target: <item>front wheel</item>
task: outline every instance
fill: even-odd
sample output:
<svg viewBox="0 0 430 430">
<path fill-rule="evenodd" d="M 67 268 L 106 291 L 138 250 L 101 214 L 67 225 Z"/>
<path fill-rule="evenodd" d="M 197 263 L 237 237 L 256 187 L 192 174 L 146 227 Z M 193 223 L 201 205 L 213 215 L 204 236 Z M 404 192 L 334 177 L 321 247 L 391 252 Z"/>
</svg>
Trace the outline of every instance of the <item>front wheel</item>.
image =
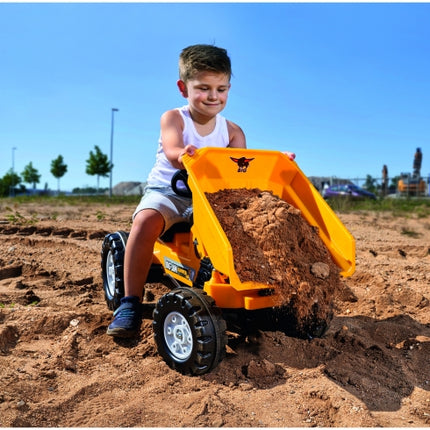
<svg viewBox="0 0 430 430">
<path fill-rule="evenodd" d="M 153 325 L 154 337 L 159 353 L 170 367 L 184 374 L 198 375 L 207 373 L 217 366 L 224 357 L 227 342 L 226 329 L 226 323 L 221 314 L 221 310 L 215 306 L 214 300 L 202 291 L 186 287 L 180 287 L 162 296 L 155 307 L 153 315 Z"/>
</svg>

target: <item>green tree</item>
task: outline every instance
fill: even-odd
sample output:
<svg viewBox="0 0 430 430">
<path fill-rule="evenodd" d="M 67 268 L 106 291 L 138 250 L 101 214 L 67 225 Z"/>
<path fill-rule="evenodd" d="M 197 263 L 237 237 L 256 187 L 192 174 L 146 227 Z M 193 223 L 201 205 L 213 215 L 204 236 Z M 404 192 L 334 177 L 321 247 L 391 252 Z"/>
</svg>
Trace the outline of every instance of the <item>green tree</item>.
<svg viewBox="0 0 430 430">
<path fill-rule="evenodd" d="M 371 192 L 375 192 L 376 190 L 376 179 L 374 179 L 371 175 L 367 175 L 366 178 L 363 188 L 364 188 Z"/>
<path fill-rule="evenodd" d="M 51 167 L 50 171 L 53 176 L 57 179 L 57 186 L 58 194 L 60 191 L 60 178 L 64 176 L 64 175 L 67 171 L 67 167 L 68 168 L 66 164 L 64 164 L 64 160 L 62 155 L 59 155 L 57 158 L 51 161 Z"/>
<path fill-rule="evenodd" d="M 391 177 L 390 189 L 393 188 L 391 189 L 397 190 L 398 184 L 399 181 L 401 177 L 400 176 L 400 175 L 396 176 L 395 175 L 392 179 Z"/>
<path fill-rule="evenodd" d="M 23 172 L 21 173 L 23 180 L 23 182 L 34 185 L 33 186 L 33 191 L 36 187 L 36 186 L 40 181 L 40 179 L 41 175 L 39 174 L 37 169 L 33 167 L 32 162 L 29 163 L 29 164 L 25 166 Z"/>
<path fill-rule="evenodd" d="M 10 169 L 0 180 L 0 196 L 3 196 L 14 195 L 14 191 L 13 191 L 22 181 L 21 177 Z"/>
<path fill-rule="evenodd" d="M 97 188 L 99 191 L 99 182 L 100 176 L 104 177 L 108 176 L 113 166 L 108 160 L 108 156 L 102 153 L 99 147 L 95 144 L 95 152 L 90 151 L 89 159 L 85 161 L 87 162 L 86 171 L 87 175 L 97 175 Z"/>
</svg>

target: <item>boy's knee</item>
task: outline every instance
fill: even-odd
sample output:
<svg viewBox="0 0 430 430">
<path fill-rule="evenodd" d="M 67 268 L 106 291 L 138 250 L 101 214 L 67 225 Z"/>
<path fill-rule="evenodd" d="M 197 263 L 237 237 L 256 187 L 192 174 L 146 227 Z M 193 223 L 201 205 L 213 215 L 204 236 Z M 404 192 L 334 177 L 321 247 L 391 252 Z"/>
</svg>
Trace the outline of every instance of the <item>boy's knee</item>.
<svg viewBox="0 0 430 430">
<path fill-rule="evenodd" d="M 133 222 L 132 229 L 136 231 L 151 233 L 158 237 L 161 233 L 163 231 L 165 222 L 163 216 L 158 211 L 152 210 L 142 210 L 135 215 Z"/>
</svg>

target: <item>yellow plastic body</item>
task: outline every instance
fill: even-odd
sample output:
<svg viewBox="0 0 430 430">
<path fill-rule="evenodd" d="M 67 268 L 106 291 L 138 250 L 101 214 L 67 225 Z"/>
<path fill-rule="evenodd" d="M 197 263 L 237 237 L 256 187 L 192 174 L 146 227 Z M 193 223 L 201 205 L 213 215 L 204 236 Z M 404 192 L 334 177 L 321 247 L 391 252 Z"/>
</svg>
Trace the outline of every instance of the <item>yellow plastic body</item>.
<svg viewBox="0 0 430 430">
<path fill-rule="evenodd" d="M 176 233 L 172 242 L 165 243 L 159 238 L 154 246 L 153 261 L 154 264 L 161 264 L 169 275 L 179 281 L 189 286 L 193 286 L 193 282 L 200 266 L 200 259 L 193 249 L 193 235 L 190 233 Z"/>
<path fill-rule="evenodd" d="M 211 279 L 205 283 L 204 289 L 216 302 L 221 308 L 232 308 L 259 309 L 280 305 L 278 292 L 270 290 L 267 285 L 254 282 L 241 282 L 234 268 L 234 258 L 231 246 L 205 195 L 206 192 L 212 193 L 223 189 L 254 188 L 271 191 L 276 195 L 298 209 L 310 225 L 318 227 L 319 234 L 335 262 L 340 267 L 342 276 L 351 276 L 355 270 L 355 240 L 320 194 L 299 168 L 296 162 L 292 161 L 285 155 L 278 151 L 225 148 L 204 148 L 199 150 L 192 156 L 183 156 L 183 162 L 188 174 L 188 184 L 192 192 L 194 221 L 188 244 L 189 254 L 197 252 L 198 258 L 209 257 L 215 269 Z M 197 264 L 194 256 L 187 260 L 190 266 Z M 158 244 L 159 253 L 165 253 Z M 180 250 L 176 257 L 181 258 Z"/>
</svg>

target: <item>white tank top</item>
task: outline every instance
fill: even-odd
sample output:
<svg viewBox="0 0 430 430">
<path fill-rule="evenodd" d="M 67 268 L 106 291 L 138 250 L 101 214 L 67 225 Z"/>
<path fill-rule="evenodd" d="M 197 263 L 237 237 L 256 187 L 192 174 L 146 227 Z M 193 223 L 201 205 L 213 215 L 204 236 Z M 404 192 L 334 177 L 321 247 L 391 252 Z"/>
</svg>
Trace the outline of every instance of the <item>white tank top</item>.
<svg viewBox="0 0 430 430">
<path fill-rule="evenodd" d="M 189 111 L 189 106 L 185 106 L 177 109 L 179 111 L 184 122 L 183 137 L 184 146 L 190 144 L 197 148 L 208 147 L 227 147 L 229 144 L 229 137 L 226 119 L 219 114 L 216 117 L 216 124 L 214 129 L 208 136 L 200 136 L 196 130 Z M 173 166 L 168 160 L 164 153 L 160 134 L 155 164 L 148 176 L 147 185 L 153 187 L 163 187 L 171 185 L 171 179 L 173 175 L 178 169 Z"/>
</svg>

